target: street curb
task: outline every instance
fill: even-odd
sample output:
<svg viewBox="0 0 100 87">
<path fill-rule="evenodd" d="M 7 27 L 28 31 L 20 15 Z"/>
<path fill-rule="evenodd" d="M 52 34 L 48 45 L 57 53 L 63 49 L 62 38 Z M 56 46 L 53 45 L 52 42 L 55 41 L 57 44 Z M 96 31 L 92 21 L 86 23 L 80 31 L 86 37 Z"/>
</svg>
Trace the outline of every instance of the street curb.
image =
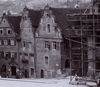
<svg viewBox="0 0 100 87">
<path fill-rule="evenodd" d="M 26 82 L 36 83 L 40 83 L 53 84 L 57 84 L 58 82 L 57 81 L 49 82 L 37 81 L 36 82 L 34 78 L 33 82 L 32 80 L 24 79 L 18 79 L 6 78 L 0 78 L 0 80 L 13 81 Z"/>
</svg>

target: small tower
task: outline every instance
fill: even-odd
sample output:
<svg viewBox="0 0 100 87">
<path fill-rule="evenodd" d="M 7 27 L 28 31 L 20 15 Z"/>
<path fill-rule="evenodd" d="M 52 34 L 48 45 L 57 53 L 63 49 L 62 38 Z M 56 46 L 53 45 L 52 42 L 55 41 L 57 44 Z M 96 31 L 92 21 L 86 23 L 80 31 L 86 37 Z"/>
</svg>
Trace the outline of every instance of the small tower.
<svg viewBox="0 0 100 87">
<path fill-rule="evenodd" d="M 95 13 L 100 13 L 100 0 L 91 0 L 94 10 Z"/>
</svg>

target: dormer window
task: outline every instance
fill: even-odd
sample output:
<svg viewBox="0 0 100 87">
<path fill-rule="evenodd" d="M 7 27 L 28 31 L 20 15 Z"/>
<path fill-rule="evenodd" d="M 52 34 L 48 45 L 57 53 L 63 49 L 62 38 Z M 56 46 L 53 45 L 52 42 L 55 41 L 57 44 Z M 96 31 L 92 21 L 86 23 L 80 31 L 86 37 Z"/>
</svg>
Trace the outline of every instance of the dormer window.
<svg viewBox="0 0 100 87">
<path fill-rule="evenodd" d="M 47 24 L 47 28 L 49 34 L 50 32 L 50 24 Z"/>
</svg>

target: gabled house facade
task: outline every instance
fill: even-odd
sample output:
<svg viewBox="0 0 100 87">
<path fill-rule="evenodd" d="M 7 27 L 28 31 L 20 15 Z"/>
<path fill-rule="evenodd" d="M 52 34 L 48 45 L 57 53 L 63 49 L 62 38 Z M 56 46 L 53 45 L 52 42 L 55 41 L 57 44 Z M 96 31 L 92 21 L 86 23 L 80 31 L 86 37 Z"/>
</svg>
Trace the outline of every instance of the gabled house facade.
<svg viewBox="0 0 100 87">
<path fill-rule="evenodd" d="M 51 11 L 49 6 L 48 5 L 44 8 L 42 16 L 40 20 L 40 22 L 35 34 L 36 51 L 36 71 L 37 77 L 42 78 L 51 78 L 56 77 L 57 73 L 59 72 L 60 75 L 61 71 L 61 47 L 62 37 L 61 32 L 55 21 L 54 16 L 52 13 L 52 11 Z"/>
<path fill-rule="evenodd" d="M 30 78 L 35 76 L 34 73 L 35 69 L 34 65 L 35 67 L 34 62 L 34 38 L 33 29 L 30 18 L 29 14 L 29 10 L 28 12 L 27 8 L 26 6 L 23 10 L 23 11 L 20 24 L 21 36 L 20 34 L 21 39 L 21 43 L 20 56 L 20 62 L 21 60 L 20 67 L 21 71 L 23 75 L 23 77 L 27 78 L 31 77 Z"/>
<path fill-rule="evenodd" d="M 3 13 L 3 15 L 0 19 L 1 19 L 0 22 L 0 75 L 3 77 L 7 77 L 5 76 L 12 77 L 16 77 L 16 75 L 19 70 L 19 63 L 18 65 L 19 60 L 18 53 L 19 55 L 18 48 L 19 48 L 18 45 L 17 37 L 19 34 L 20 36 L 19 31 L 17 33 L 17 30 L 21 30 L 19 29 L 20 27 L 17 23 L 16 26 L 18 25 L 19 26 L 15 28 L 13 23 L 12 24 L 11 20 L 14 20 L 13 22 L 15 22 L 14 18 L 15 19 L 16 18 L 18 18 L 18 21 L 17 19 L 16 22 L 20 22 L 20 17 L 11 17 L 6 15 L 6 13 Z"/>
</svg>

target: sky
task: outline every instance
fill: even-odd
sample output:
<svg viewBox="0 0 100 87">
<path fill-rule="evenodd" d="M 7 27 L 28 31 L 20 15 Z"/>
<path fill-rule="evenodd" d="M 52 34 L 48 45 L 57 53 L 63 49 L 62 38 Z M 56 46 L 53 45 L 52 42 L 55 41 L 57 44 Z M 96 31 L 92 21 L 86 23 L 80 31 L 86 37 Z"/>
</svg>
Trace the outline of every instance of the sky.
<svg viewBox="0 0 100 87">
<path fill-rule="evenodd" d="M 9 1 L 7 0 L 0 0 L 1 1 Z M 82 0 L 85 1 L 91 1 L 89 0 Z M 14 0 L 8 0 L 11 1 L 16 1 Z M 66 1 L 64 0 L 59 0 L 62 1 Z M 43 0 L 41 0 L 41 1 L 45 1 Z M 38 0 L 36 0 L 38 1 L 40 1 Z M 48 1 L 49 1 L 50 0 L 48 0 Z"/>
</svg>

